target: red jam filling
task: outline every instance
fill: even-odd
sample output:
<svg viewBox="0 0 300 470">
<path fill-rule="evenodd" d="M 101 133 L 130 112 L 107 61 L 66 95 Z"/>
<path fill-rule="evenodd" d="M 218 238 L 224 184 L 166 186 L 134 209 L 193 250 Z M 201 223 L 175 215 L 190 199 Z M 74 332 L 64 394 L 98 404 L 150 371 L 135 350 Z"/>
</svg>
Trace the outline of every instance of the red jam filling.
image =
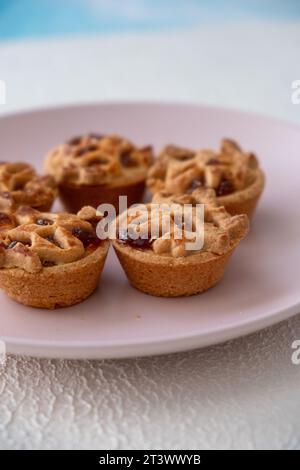
<svg viewBox="0 0 300 470">
<path fill-rule="evenodd" d="M 97 145 L 89 145 L 79 149 L 76 153 L 76 157 L 79 157 L 85 155 L 86 153 L 93 152 L 97 151 L 98 149 Z"/>
<path fill-rule="evenodd" d="M 194 179 L 190 184 L 188 188 L 187 189 L 187 193 L 191 193 L 198 188 L 202 186 L 203 186 L 203 180 L 201 179 Z"/>
<path fill-rule="evenodd" d="M 75 146 L 79 145 L 82 139 L 82 137 L 81 136 L 77 136 L 75 137 L 74 137 L 68 141 L 67 140 L 67 144 L 71 146 Z"/>
<path fill-rule="evenodd" d="M 7 250 L 15 248 L 18 243 L 19 243 L 19 246 L 17 251 L 23 252 L 25 247 L 30 247 L 31 245 L 31 243 L 29 241 L 28 243 L 24 242 L 24 243 L 17 240 L 13 240 L 6 244 L 3 242 L 0 243 L 0 246 L 5 249 Z"/>
<path fill-rule="evenodd" d="M 55 266 L 55 263 L 51 261 L 43 260 L 45 261 L 42 261 L 43 268 L 44 267 L 51 267 Z"/>
<path fill-rule="evenodd" d="M 229 181 L 225 179 L 223 180 L 222 180 L 219 186 L 216 190 L 216 193 L 218 197 L 225 196 L 230 194 L 234 192 L 234 188 L 233 184 Z"/>
<path fill-rule="evenodd" d="M 53 236 L 49 235 L 50 236 L 46 236 L 45 239 L 46 240 L 55 245 L 59 247 L 61 247 L 57 241 L 55 240 Z"/>
<path fill-rule="evenodd" d="M 13 242 L 12 240 L 8 246 L 6 246 L 6 249 L 11 249 L 15 247 L 18 242 L 15 240 Z"/>
<path fill-rule="evenodd" d="M 149 238 L 141 238 L 133 239 L 127 231 L 120 231 L 118 235 L 118 242 L 121 244 L 127 245 L 137 249 L 151 249 L 153 241 Z"/>
<path fill-rule="evenodd" d="M 53 223 L 53 221 L 49 219 L 41 218 L 40 218 L 35 221 L 36 224 L 41 226 L 52 225 Z"/>
<path fill-rule="evenodd" d="M 11 224 L 12 220 L 7 214 L 0 212 L 0 224 L 4 224 L 3 225 L 7 224 Z"/>
<path fill-rule="evenodd" d="M 83 137 L 81 136 L 76 136 L 67 141 L 66 143 L 71 146 L 76 146 L 80 144 L 82 140 Z M 90 133 L 88 136 L 89 139 L 94 140 L 101 140 L 104 136 L 100 134 L 96 133 Z"/>
<path fill-rule="evenodd" d="M 218 159 L 212 158 L 206 162 L 206 165 L 219 165 L 220 163 L 220 161 Z"/>
<path fill-rule="evenodd" d="M 96 165 L 104 165 L 108 164 L 108 159 L 102 158 L 101 159 L 97 158 L 96 159 L 91 161 L 86 165 L 89 167 L 95 166 Z"/>
<path fill-rule="evenodd" d="M 175 158 L 177 160 L 182 161 L 186 161 L 190 160 L 194 158 L 194 154 L 188 154 L 184 155 L 179 155 L 172 157 Z"/>
<path fill-rule="evenodd" d="M 85 248 L 96 248 L 100 246 L 102 241 L 102 240 L 97 237 L 96 232 L 95 230 L 89 231 L 84 230 L 79 227 L 75 227 L 72 231 L 73 235 L 80 240 Z"/>
<path fill-rule="evenodd" d="M 124 167 L 132 167 L 137 166 L 137 162 L 133 159 L 130 152 L 126 151 L 121 153 L 120 158 L 121 162 Z"/>
</svg>

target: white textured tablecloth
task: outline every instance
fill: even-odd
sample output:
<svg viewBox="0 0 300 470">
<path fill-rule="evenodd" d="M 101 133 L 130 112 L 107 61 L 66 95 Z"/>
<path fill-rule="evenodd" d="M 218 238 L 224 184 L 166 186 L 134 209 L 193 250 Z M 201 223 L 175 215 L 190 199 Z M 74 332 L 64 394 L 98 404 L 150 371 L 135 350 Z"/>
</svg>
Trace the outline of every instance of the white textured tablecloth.
<svg viewBox="0 0 300 470">
<path fill-rule="evenodd" d="M 300 367 L 291 363 L 291 343 L 300 337 L 300 317 L 295 318 L 250 336 L 206 349 L 160 357 L 112 361 L 54 361 L 9 357 L 5 368 L 0 369 L 0 449 L 79 448 L 119 449 L 136 448 L 192 449 L 205 448 L 300 448 Z M 291 103 L 291 82 L 300 78 L 299 50 L 300 38 L 300 23 L 247 23 L 239 25 L 218 26 L 196 32 L 181 32 L 140 36 L 108 37 L 47 42 L 0 44 L 0 78 L 7 82 L 7 104 L 0 107 L 0 113 L 35 106 L 109 99 L 162 99 L 208 103 L 253 110 L 300 122 L 300 107 Z"/>
</svg>

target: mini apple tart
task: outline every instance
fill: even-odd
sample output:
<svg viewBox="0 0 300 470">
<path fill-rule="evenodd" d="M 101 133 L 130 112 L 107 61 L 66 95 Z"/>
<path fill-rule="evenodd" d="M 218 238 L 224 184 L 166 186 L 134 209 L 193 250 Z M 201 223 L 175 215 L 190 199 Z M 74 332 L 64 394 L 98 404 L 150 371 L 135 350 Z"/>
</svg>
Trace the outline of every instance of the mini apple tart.
<svg viewBox="0 0 300 470">
<path fill-rule="evenodd" d="M 131 284 L 138 289 L 151 295 L 168 297 L 187 296 L 203 292 L 216 284 L 222 277 L 229 258 L 239 243 L 247 235 L 249 224 L 248 217 L 244 215 L 230 216 L 223 207 L 217 204 L 214 190 L 199 188 L 189 194 L 176 197 L 172 197 L 163 193 L 157 193 L 152 202 L 146 205 L 143 210 L 138 207 L 129 209 L 117 218 L 117 236 L 113 243 L 114 248 L 122 266 Z M 202 224 L 197 225 L 197 211 L 199 207 L 203 208 L 202 217 Z M 189 210 L 187 220 L 177 215 L 184 213 L 186 206 Z M 199 245 L 198 240 L 203 240 Z"/>
<path fill-rule="evenodd" d="M 91 294 L 97 286 L 105 261 L 109 246 L 109 242 L 98 238 L 96 234 L 96 227 L 101 218 L 92 207 L 84 207 L 75 215 L 64 213 L 57 214 L 38 211 L 28 207 L 20 207 L 13 213 L 0 212 L 0 286 L 9 297 L 23 304 L 31 306 L 50 309 L 69 306 L 81 302 Z"/>
<path fill-rule="evenodd" d="M 51 208 L 57 193 L 56 184 L 54 180 L 51 176 L 39 176 L 31 165 L 21 162 L 12 163 L 3 161 L 0 165 L 0 210 L 5 210 L 14 211 L 20 206 L 29 206 L 37 210 L 44 211 L 49 211 Z"/>
<path fill-rule="evenodd" d="M 115 135 L 109 136 L 104 136 L 96 134 L 90 134 L 76 137 L 50 151 L 46 159 L 46 171 L 53 176 L 58 185 L 60 198 L 68 211 L 75 212 L 85 205 L 90 205 L 96 208 L 103 203 L 113 204 L 118 210 L 119 196 L 123 195 L 128 197 L 128 206 L 141 200 L 144 192 L 147 171 L 152 161 L 153 152 L 150 146 L 138 148 L 128 140 Z"/>
<path fill-rule="evenodd" d="M 244 152 L 236 142 L 225 138 L 221 143 L 219 151 L 205 150 L 195 151 L 170 145 L 163 149 L 148 174 L 147 185 L 153 195 L 158 191 L 164 191 L 173 194 L 182 194 L 191 192 L 198 187 L 210 188 L 215 190 L 218 203 L 224 207 L 232 215 L 244 213 L 251 217 L 255 209 L 264 187 L 265 179 L 263 171 L 259 167 L 258 161 L 253 153 Z"/>
</svg>

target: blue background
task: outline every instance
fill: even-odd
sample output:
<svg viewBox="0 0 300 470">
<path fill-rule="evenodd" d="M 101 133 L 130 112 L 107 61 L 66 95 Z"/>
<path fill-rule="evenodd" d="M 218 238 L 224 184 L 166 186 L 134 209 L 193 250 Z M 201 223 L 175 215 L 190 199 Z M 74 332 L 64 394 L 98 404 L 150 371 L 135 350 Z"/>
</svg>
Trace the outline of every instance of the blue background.
<svg viewBox="0 0 300 470">
<path fill-rule="evenodd" d="M 9 39 L 30 38 L 55 35 L 86 34 L 105 33 L 131 31 L 145 31 L 162 30 L 183 27 L 195 27 L 207 23 L 252 19 L 273 20 L 280 19 L 295 20 L 300 18 L 300 0 L 139 0 L 0 0 L 0 39 L 4 40 Z"/>
</svg>

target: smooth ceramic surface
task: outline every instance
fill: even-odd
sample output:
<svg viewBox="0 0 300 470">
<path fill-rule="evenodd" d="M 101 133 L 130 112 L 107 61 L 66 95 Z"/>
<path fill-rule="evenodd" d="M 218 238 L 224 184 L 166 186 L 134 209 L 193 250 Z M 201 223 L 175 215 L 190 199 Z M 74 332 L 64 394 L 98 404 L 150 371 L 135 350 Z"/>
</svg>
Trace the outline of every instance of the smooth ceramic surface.
<svg viewBox="0 0 300 470">
<path fill-rule="evenodd" d="M 128 283 L 112 251 L 109 255 L 98 291 L 84 303 L 70 308 L 51 311 L 27 308 L 12 301 L 0 293 L 0 337 L 5 340 L 8 352 L 50 357 L 83 358 L 125 357 L 178 351 L 212 344 L 255 331 L 299 312 L 300 300 L 299 282 L 300 274 L 300 253 L 299 248 L 300 222 L 295 204 L 300 195 L 299 180 L 299 165 L 300 127 L 256 115 L 199 106 L 145 103 L 141 104 L 108 104 L 59 108 L 3 117 L 0 122 L 0 132 L 2 159 L 30 161 L 42 170 L 44 153 L 52 146 L 69 137 L 85 131 L 115 132 L 129 136 L 140 144 L 153 143 L 156 148 L 169 142 L 196 147 L 216 147 L 222 136 L 236 138 L 245 148 L 257 152 L 267 176 L 267 186 L 255 218 L 250 235 L 242 243 L 231 260 L 222 282 L 206 293 L 188 298 L 164 299 L 148 296 L 133 289 Z"/>
</svg>

